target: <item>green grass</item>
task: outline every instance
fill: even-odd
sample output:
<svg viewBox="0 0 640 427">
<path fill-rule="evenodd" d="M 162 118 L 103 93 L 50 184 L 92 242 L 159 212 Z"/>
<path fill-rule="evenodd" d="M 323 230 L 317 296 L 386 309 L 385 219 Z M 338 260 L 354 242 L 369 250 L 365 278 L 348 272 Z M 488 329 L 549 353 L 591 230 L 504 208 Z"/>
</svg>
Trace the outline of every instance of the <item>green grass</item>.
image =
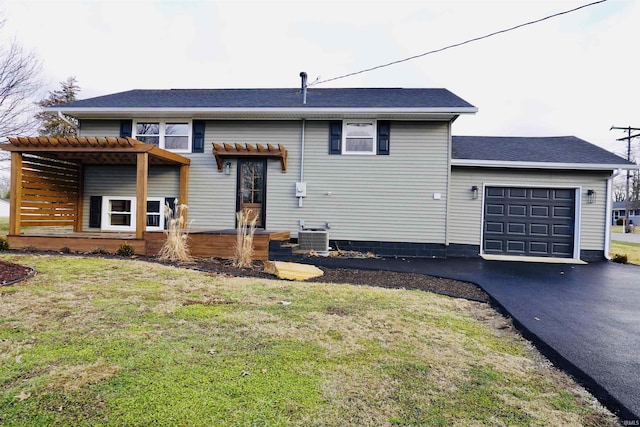
<svg viewBox="0 0 640 427">
<path fill-rule="evenodd" d="M 512 328 L 508 321 L 484 304 L 438 296 L 422 292 L 342 285 L 230 278 L 143 262 L 76 257 L 5 255 L 1 259 L 35 267 L 39 273 L 27 282 L 0 289 L 0 424 L 4 426 L 182 426 L 285 426 L 562 425 L 616 425 L 616 420 L 565 375 L 550 367 Z"/>
<path fill-rule="evenodd" d="M 625 242 L 613 240 L 611 240 L 610 255 L 613 256 L 617 254 L 622 255 L 626 255 L 629 263 L 640 265 L 640 244 L 636 243 Z"/>
</svg>

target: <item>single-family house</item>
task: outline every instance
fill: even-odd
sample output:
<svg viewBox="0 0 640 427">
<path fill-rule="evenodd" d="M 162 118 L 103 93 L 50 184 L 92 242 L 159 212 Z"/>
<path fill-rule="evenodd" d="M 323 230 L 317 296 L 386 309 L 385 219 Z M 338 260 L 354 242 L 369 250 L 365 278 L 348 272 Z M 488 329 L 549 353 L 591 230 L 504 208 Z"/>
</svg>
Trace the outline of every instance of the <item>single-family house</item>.
<svg viewBox="0 0 640 427">
<path fill-rule="evenodd" d="M 612 225 L 623 225 L 626 215 L 627 203 L 624 201 L 617 202 L 613 202 L 612 213 Z M 631 201 L 629 204 L 629 223 L 636 225 L 640 224 L 640 201 Z"/>
<path fill-rule="evenodd" d="M 112 247 L 127 237 L 140 253 L 154 254 L 164 227 L 163 206 L 176 200 L 187 204 L 192 238 L 204 241 L 193 245 L 200 255 L 220 255 L 217 246 L 232 246 L 233 239 L 222 239 L 237 227 L 236 211 L 251 211 L 268 247 L 291 238 L 301 240 L 314 232 L 333 247 L 345 250 L 370 251 L 380 255 L 429 257 L 472 256 L 525 259 L 552 258 L 592 260 L 603 259 L 608 251 L 611 208 L 611 179 L 619 169 L 636 167 L 622 158 L 576 137 L 529 138 L 453 136 L 454 121 L 461 115 L 475 114 L 477 108 L 446 89 L 400 88 L 295 88 L 287 89 L 200 89 L 132 90 L 49 107 L 49 111 L 75 117 L 79 120 L 78 138 L 13 138 L 1 147 L 12 152 L 11 216 L 9 238 L 11 246 L 68 247 L 92 239 L 87 245 Z M 28 233 L 30 226 L 67 226 L 65 237 L 57 236 Z"/>
</svg>

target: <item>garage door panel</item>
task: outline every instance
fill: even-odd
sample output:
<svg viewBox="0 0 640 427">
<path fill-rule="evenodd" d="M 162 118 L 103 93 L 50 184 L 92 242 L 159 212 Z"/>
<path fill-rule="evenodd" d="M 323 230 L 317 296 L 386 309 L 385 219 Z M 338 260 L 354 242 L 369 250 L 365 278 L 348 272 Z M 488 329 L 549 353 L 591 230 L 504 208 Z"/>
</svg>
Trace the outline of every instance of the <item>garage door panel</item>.
<svg viewBox="0 0 640 427">
<path fill-rule="evenodd" d="M 545 206 L 533 205 L 531 207 L 530 216 L 534 217 L 547 218 L 550 216 L 550 210 L 549 206 Z"/>
<path fill-rule="evenodd" d="M 525 188 L 508 188 L 507 190 L 507 194 L 508 194 L 510 198 L 518 198 L 523 199 L 527 197 L 527 192 Z"/>
<path fill-rule="evenodd" d="M 485 239 L 484 246 L 484 252 L 487 253 L 499 253 L 504 252 L 504 245 L 502 240 L 499 240 Z"/>
<path fill-rule="evenodd" d="M 572 207 L 562 206 L 554 206 L 553 209 L 553 217 L 556 218 L 565 218 L 569 219 L 569 218 L 573 219 L 573 209 Z"/>
<path fill-rule="evenodd" d="M 551 191 L 548 189 L 532 189 L 531 192 L 531 198 L 534 199 L 542 199 L 546 200 L 550 199 L 551 195 Z"/>
<path fill-rule="evenodd" d="M 511 216 L 520 216 L 522 217 L 526 216 L 527 212 L 527 207 L 524 205 L 509 205 L 508 208 L 508 215 Z"/>
<path fill-rule="evenodd" d="M 530 224 L 530 234 L 533 236 L 548 236 L 550 228 L 548 224 L 543 224 L 534 223 Z"/>
<path fill-rule="evenodd" d="M 511 223 L 508 223 L 507 231 L 510 235 L 515 234 L 526 235 L 526 228 L 527 228 L 525 223 L 515 223 L 509 222 Z"/>
<path fill-rule="evenodd" d="M 544 256 L 549 253 L 549 244 L 546 242 L 537 241 L 533 241 L 529 243 L 529 251 L 532 255 L 539 256 Z"/>
<path fill-rule="evenodd" d="M 486 214 L 489 215 L 496 215 L 500 216 L 504 215 L 504 210 L 505 206 L 500 204 L 501 205 L 491 204 L 487 204 L 485 210 Z"/>
<path fill-rule="evenodd" d="M 483 249 L 485 253 L 515 255 L 566 257 L 573 257 L 574 241 L 575 189 L 507 187 L 485 187 L 485 194 Z"/>
<path fill-rule="evenodd" d="M 504 224 L 501 222 L 486 222 L 485 225 L 485 232 L 488 233 L 492 233 L 503 234 L 504 232 Z"/>
<path fill-rule="evenodd" d="M 525 241 L 517 240 L 508 240 L 507 243 L 507 252 L 510 253 L 514 253 L 518 254 L 522 253 L 526 251 L 526 243 Z"/>
</svg>

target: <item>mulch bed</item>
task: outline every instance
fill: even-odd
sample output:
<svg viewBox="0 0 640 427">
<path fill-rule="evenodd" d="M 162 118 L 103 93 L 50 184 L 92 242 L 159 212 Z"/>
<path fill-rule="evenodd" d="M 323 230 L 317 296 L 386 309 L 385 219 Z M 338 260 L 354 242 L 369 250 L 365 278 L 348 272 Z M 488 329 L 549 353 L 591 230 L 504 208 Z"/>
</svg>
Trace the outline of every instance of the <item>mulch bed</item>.
<svg viewBox="0 0 640 427">
<path fill-rule="evenodd" d="M 405 273 L 377 270 L 366 270 L 319 267 L 325 273 L 321 276 L 307 281 L 313 282 L 364 285 L 393 288 L 419 290 L 484 302 L 490 302 L 488 295 L 475 284 L 414 273 Z M 262 263 L 256 262 L 252 268 L 239 269 L 233 266 L 231 261 L 216 259 L 197 259 L 193 262 L 185 265 L 185 267 L 194 268 L 202 271 L 239 277 L 253 277 L 273 279 L 273 276 L 263 271 Z M 32 269 L 0 260 L 0 285 L 13 283 L 32 274 Z M 159 262 L 152 258 L 137 258 L 146 261 Z"/>
<path fill-rule="evenodd" d="M 12 263 L 7 262 L 0 260 L 0 285 L 5 285 L 10 284 L 25 278 L 29 276 L 33 271 L 31 268 L 26 267 Z"/>
<path fill-rule="evenodd" d="M 413 273 L 405 273 L 377 270 L 366 270 L 318 267 L 324 272 L 323 276 L 307 280 L 311 282 L 331 283 L 376 286 L 380 287 L 408 289 L 425 291 L 483 302 L 490 302 L 488 295 L 473 283 L 454 280 Z M 253 268 L 241 269 L 234 267 L 230 261 L 215 259 L 198 259 L 191 265 L 199 270 L 235 276 L 250 277 L 274 278 L 275 277 L 262 271 L 262 263 L 255 263 Z"/>
</svg>

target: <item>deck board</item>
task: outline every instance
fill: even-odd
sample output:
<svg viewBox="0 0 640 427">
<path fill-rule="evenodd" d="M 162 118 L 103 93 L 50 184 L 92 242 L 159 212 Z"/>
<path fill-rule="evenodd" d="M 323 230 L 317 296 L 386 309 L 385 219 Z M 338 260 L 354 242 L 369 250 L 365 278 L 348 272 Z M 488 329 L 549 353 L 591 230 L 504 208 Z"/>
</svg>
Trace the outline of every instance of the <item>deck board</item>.
<svg viewBox="0 0 640 427">
<path fill-rule="evenodd" d="M 89 253 L 90 252 L 103 252 L 116 253 L 121 246 L 126 243 L 133 246 L 136 254 L 152 257 L 158 254 L 165 240 L 165 234 L 161 232 L 146 232 L 143 239 L 137 239 L 134 233 L 96 232 L 79 232 L 56 230 L 47 231 L 43 229 L 35 233 L 6 236 L 11 249 L 32 249 L 39 250 Z M 214 258 L 233 259 L 237 235 L 234 229 L 225 230 L 189 230 L 188 243 L 191 255 L 197 258 Z M 291 235 L 288 231 L 255 230 L 254 239 L 254 260 L 268 260 L 269 253 L 269 242 L 273 240 L 288 240 Z"/>
</svg>

